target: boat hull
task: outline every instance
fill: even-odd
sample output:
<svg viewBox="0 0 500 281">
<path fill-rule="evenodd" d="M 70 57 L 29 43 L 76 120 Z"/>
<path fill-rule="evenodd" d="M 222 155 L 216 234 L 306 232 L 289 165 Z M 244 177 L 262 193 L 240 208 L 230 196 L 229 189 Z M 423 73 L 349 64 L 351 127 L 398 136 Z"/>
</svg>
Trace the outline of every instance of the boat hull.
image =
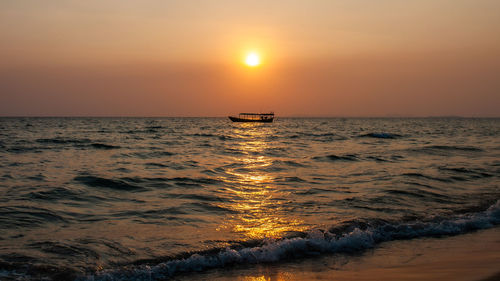
<svg viewBox="0 0 500 281">
<path fill-rule="evenodd" d="M 233 122 L 251 122 L 266 123 L 272 123 L 274 118 L 256 119 L 250 119 L 242 118 L 231 116 L 227 117 Z"/>
</svg>

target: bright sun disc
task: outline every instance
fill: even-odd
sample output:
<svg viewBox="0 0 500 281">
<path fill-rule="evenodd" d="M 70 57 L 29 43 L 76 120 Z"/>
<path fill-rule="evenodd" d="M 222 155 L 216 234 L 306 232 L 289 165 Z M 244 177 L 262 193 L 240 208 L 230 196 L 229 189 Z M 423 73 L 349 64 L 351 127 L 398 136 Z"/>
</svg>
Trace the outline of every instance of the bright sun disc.
<svg viewBox="0 0 500 281">
<path fill-rule="evenodd" d="M 245 62 L 247 65 L 252 67 L 256 66 L 260 64 L 260 59 L 258 55 L 259 54 L 253 53 L 249 53 L 251 54 L 248 54 L 245 60 Z"/>
</svg>

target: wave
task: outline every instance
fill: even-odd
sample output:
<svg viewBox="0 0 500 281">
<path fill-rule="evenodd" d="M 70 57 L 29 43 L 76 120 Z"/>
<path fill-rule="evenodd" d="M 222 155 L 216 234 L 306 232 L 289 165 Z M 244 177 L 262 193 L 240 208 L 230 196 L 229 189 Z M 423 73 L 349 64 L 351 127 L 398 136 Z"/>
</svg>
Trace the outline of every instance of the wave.
<svg viewBox="0 0 500 281">
<path fill-rule="evenodd" d="M 298 183 L 303 182 L 307 182 L 307 181 L 299 177 L 293 176 L 289 176 L 287 177 L 279 178 L 278 177 L 277 182 L 282 182 L 291 183 L 296 182 Z"/>
<path fill-rule="evenodd" d="M 413 152 L 429 154 L 437 154 L 442 153 L 440 154 L 451 152 L 463 153 L 476 152 L 483 152 L 484 150 L 480 148 L 471 146 L 457 146 L 437 145 L 428 145 L 430 146 L 425 146 L 417 148 L 412 148 L 408 150 L 412 152 Z"/>
<path fill-rule="evenodd" d="M 4 151 L 17 154 L 26 153 L 38 153 L 49 150 L 54 148 L 45 144 L 54 144 L 63 146 L 65 145 L 69 145 L 76 148 L 85 148 L 90 147 L 96 149 L 109 150 L 122 148 L 119 146 L 112 145 L 100 143 L 90 143 L 90 140 L 75 140 L 53 139 L 39 139 L 35 141 L 42 145 L 36 145 L 32 144 L 30 145 L 26 145 L 0 146 L 0 151 L 4 150 Z"/>
<path fill-rule="evenodd" d="M 451 146 L 437 145 L 433 145 L 435 146 L 430 146 L 426 147 L 427 149 L 446 150 L 452 150 L 467 151 L 480 152 L 484 150 L 476 147 L 468 146 Z"/>
<path fill-rule="evenodd" d="M 146 189 L 140 186 L 128 183 L 126 181 L 117 179 L 111 179 L 103 178 L 95 176 L 78 176 L 73 179 L 76 181 L 84 184 L 91 187 L 96 187 L 113 189 L 118 190 L 137 191 Z"/>
<path fill-rule="evenodd" d="M 392 160 L 386 159 L 381 157 L 375 156 L 367 156 L 366 159 L 371 160 L 377 162 L 393 162 Z"/>
<path fill-rule="evenodd" d="M 122 156 L 127 157 L 144 159 L 148 159 L 161 158 L 175 155 L 175 153 L 168 151 L 135 151 L 137 152 L 126 153 L 122 154 Z"/>
<path fill-rule="evenodd" d="M 372 248 L 382 242 L 415 238 L 420 237 L 434 237 L 454 235 L 491 227 L 500 224 L 500 200 L 484 211 L 478 213 L 457 215 L 449 218 L 436 218 L 424 221 L 400 222 L 389 222 L 381 220 L 348 222 L 344 225 L 338 226 L 327 231 L 316 229 L 310 231 L 301 237 L 287 238 L 279 240 L 262 240 L 261 245 L 246 247 L 228 247 L 222 250 L 196 253 L 186 258 L 180 258 L 162 262 L 154 265 L 140 265 L 130 266 L 118 269 L 103 270 L 94 274 L 80 277 L 76 280 L 162 280 L 167 279 L 179 273 L 195 272 L 215 268 L 238 264 L 251 264 L 273 262 L 316 255 L 324 253 L 347 253 L 356 252 Z"/>
<path fill-rule="evenodd" d="M 306 138 L 310 140 L 315 140 L 324 142 L 327 141 L 337 141 L 346 140 L 348 139 L 344 136 L 328 132 L 324 133 L 312 133 L 302 132 L 298 132 L 290 135 L 285 135 L 284 137 L 285 139 L 289 139 Z"/>
<path fill-rule="evenodd" d="M 287 160 L 283 161 L 283 163 L 289 166 L 294 167 L 307 167 L 307 165 L 291 160 Z"/>
<path fill-rule="evenodd" d="M 420 189 L 406 190 L 388 189 L 384 192 L 391 194 L 403 196 L 408 197 L 420 198 L 424 198 L 428 200 L 441 200 L 450 199 L 450 197 L 436 192 L 427 191 Z"/>
<path fill-rule="evenodd" d="M 173 177 L 175 178 L 171 178 L 168 180 L 174 181 L 175 184 L 183 186 L 196 186 L 209 185 L 220 184 L 221 180 L 210 178 L 201 177 L 199 178 L 179 177 Z"/>
<path fill-rule="evenodd" d="M 153 126 L 147 126 L 144 128 L 149 129 L 163 129 L 164 127 L 160 125 L 155 125 Z"/>
<path fill-rule="evenodd" d="M 27 146 L 15 145 L 10 147 L 6 146 L 1 149 L 7 152 L 16 154 L 29 153 L 39 153 L 46 148 L 42 147 L 36 146 Z"/>
<path fill-rule="evenodd" d="M 75 147 L 81 148 L 90 147 L 97 149 L 114 149 L 121 148 L 118 146 L 101 143 L 92 143 L 91 139 L 84 138 L 86 139 L 80 139 L 62 138 L 56 137 L 58 138 L 44 138 L 36 139 L 35 142 L 41 144 L 41 146 L 37 146 L 33 144 L 28 145 L 24 146 L 18 146 L 6 147 L 6 151 L 17 153 L 36 151 L 42 150 L 51 149 L 48 145 L 55 145 L 62 146 L 69 145 Z"/>
<path fill-rule="evenodd" d="M 43 200 L 52 201 L 66 199 L 78 200 L 80 198 L 79 194 L 68 189 L 63 187 L 55 187 L 57 188 L 53 188 L 45 190 L 37 191 L 33 191 L 27 194 L 28 197 L 33 200 Z"/>
<path fill-rule="evenodd" d="M 190 135 L 196 137 L 214 138 L 218 138 L 218 139 L 223 141 L 233 139 L 233 137 L 226 135 L 220 135 L 208 133 L 195 133 Z"/>
<path fill-rule="evenodd" d="M 190 136 L 205 137 L 217 137 L 217 135 L 209 133 L 195 133 Z"/>
<path fill-rule="evenodd" d="M 359 161 L 359 160 L 358 156 L 353 154 L 341 155 L 342 156 L 332 154 L 331 155 L 323 156 L 317 156 L 313 157 L 314 160 L 323 161 Z"/>
<path fill-rule="evenodd" d="M 358 137 L 363 138 L 370 138 L 387 139 L 394 139 L 403 137 L 403 136 L 398 134 L 384 133 L 366 133 L 368 134 L 363 134 L 358 136 Z"/>
<path fill-rule="evenodd" d="M 90 145 L 94 148 L 99 149 L 109 150 L 110 149 L 117 149 L 121 147 L 119 146 L 111 145 L 99 143 L 93 143 Z"/>
<path fill-rule="evenodd" d="M 317 188 L 309 188 L 309 189 L 302 191 L 298 191 L 294 192 L 294 194 L 307 195 L 321 194 L 330 193 L 354 193 L 351 191 L 339 189 Z"/>
<path fill-rule="evenodd" d="M 355 154 L 337 155 L 331 154 L 333 155 L 319 156 L 313 157 L 314 160 L 321 161 L 330 161 L 334 162 L 339 161 L 365 161 L 386 162 L 396 162 L 401 160 L 401 156 L 393 155 L 389 157 L 385 156 L 384 157 L 371 155 L 364 157 L 359 157 L 361 156 Z"/>
<path fill-rule="evenodd" d="M 57 222 L 66 223 L 68 222 L 67 218 L 53 211 L 44 208 L 40 208 L 31 206 L 11 206 L 7 207 L 0 207 L 0 228 L 5 229 L 19 228 L 26 227 L 33 227 L 40 226 L 48 222 Z"/>
<path fill-rule="evenodd" d="M 170 166 L 160 163 L 151 162 L 143 164 L 146 166 L 149 166 L 161 168 L 167 168 Z"/>
<path fill-rule="evenodd" d="M 403 173 L 402 176 L 416 178 L 420 178 L 437 181 L 446 182 L 451 182 L 451 180 L 447 178 L 443 178 L 435 177 L 428 176 L 420 173 Z"/>
<path fill-rule="evenodd" d="M 484 169 L 477 169 L 461 167 L 438 167 L 439 170 L 452 173 L 468 176 L 471 178 L 487 178 L 495 176 L 491 173 L 487 173 Z"/>
<path fill-rule="evenodd" d="M 72 180 L 90 187 L 104 188 L 127 191 L 145 191 L 154 188 L 167 188 L 173 185 L 185 188 L 188 187 L 203 187 L 207 185 L 221 184 L 220 180 L 207 177 L 174 177 L 170 178 L 166 177 L 132 177 L 110 178 L 106 178 L 82 173 Z"/>
<path fill-rule="evenodd" d="M 42 139 L 37 139 L 36 142 L 46 144 L 86 144 L 91 142 L 91 140 L 89 139 L 78 139 L 60 138 L 40 138 Z"/>
</svg>

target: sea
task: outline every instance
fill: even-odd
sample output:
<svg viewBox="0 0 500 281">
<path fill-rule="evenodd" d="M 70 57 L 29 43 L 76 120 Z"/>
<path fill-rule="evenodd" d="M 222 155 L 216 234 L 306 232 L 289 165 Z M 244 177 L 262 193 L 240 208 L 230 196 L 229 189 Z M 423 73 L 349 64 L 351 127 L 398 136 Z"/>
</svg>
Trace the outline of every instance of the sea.
<svg viewBox="0 0 500 281">
<path fill-rule="evenodd" d="M 448 237 L 500 226 L 500 119 L 488 118 L 278 118 L 272 123 L 233 123 L 226 118 L 0 118 L 0 280 L 168 280 L 183 276 L 195 281 L 201 272 L 271 263 L 282 263 L 324 255 L 362 253 L 386 242 L 426 237 Z"/>
</svg>

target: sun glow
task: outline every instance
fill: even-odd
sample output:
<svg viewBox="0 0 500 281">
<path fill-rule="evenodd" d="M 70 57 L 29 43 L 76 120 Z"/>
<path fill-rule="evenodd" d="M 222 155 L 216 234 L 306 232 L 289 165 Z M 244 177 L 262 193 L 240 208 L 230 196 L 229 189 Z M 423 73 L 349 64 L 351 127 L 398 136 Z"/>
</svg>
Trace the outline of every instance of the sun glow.
<svg viewBox="0 0 500 281">
<path fill-rule="evenodd" d="M 260 63 L 260 58 L 258 54 L 254 52 L 253 52 L 251 53 L 250 53 L 246 56 L 245 61 L 246 65 L 251 66 L 249 67 L 254 67 L 259 65 Z"/>
</svg>

